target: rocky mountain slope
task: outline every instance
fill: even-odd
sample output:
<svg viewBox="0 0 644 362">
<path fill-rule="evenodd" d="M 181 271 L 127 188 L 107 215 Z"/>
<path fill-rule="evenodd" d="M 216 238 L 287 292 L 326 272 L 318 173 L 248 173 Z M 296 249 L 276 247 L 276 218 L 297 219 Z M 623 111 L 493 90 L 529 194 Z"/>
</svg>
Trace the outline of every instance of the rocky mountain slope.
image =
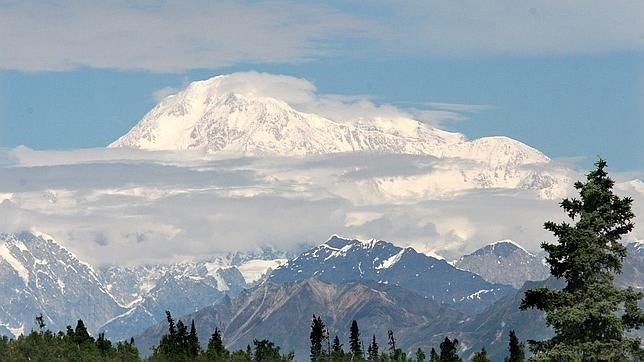
<svg viewBox="0 0 644 362">
<path fill-rule="evenodd" d="M 366 344 L 374 334 L 384 346 L 388 328 L 394 330 L 404 349 L 412 343 L 422 343 L 426 347 L 439 340 L 422 339 L 427 336 L 438 335 L 457 328 L 459 323 L 465 318 L 464 314 L 448 306 L 434 302 L 402 288 L 370 282 L 350 282 L 341 284 L 329 283 L 313 278 L 290 283 L 278 284 L 267 282 L 255 289 L 243 292 L 238 298 L 225 300 L 215 305 L 182 317 L 183 321 L 194 321 L 202 343 L 207 343 L 207 339 L 216 327 L 223 331 L 226 345 L 232 349 L 244 348 L 256 338 L 268 337 L 287 350 L 294 350 L 298 361 L 308 358 L 310 323 L 312 314 L 321 315 L 328 327 L 331 336 L 338 335 L 346 346 L 351 321 L 356 319 L 360 325 L 362 337 Z M 160 323 L 134 338 L 142 352 L 148 354 L 163 334 L 167 333 L 167 323 Z"/>
<path fill-rule="evenodd" d="M 77 319 L 83 319 L 90 330 L 96 330 L 109 319 L 125 311 L 124 307 L 119 304 L 103 284 L 99 276 L 92 267 L 82 262 L 50 237 L 26 232 L 19 234 L 0 234 L 0 323 L 14 335 L 26 332 L 33 328 L 35 316 L 42 313 L 49 329 L 56 330 L 64 329 L 68 324 L 75 324 Z"/>
<path fill-rule="evenodd" d="M 538 256 L 528 252 L 519 245 L 509 240 L 504 240 L 487 245 L 470 254 L 463 256 L 454 262 L 454 266 L 471 272 L 479 275 L 489 282 L 511 285 L 516 288 L 521 288 L 526 281 L 534 281 L 546 279 L 549 275 L 549 268 L 543 262 L 543 257 Z"/>
<path fill-rule="evenodd" d="M 402 248 L 388 242 L 375 240 L 365 241 L 344 239 L 334 235 L 326 242 L 292 259 L 272 272 L 267 280 L 274 283 L 286 283 L 314 277 L 327 282 L 340 283 L 351 281 L 365 280 L 404 287 L 424 297 L 437 302 L 453 305 L 464 311 L 473 312 L 482 310 L 503 296 L 514 292 L 511 287 L 487 282 L 478 275 L 458 269 L 444 261 L 419 253 L 410 247 Z"/>
</svg>

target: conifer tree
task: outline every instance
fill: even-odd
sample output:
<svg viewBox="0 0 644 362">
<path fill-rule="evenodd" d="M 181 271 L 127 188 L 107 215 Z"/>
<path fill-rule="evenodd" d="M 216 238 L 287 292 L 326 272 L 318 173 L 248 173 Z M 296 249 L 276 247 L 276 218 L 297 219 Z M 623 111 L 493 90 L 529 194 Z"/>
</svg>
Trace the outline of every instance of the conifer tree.
<svg viewBox="0 0 644 362">
<path fill-rule="evenodd" d="M 396 342 L 393 331 L 388 329 L 388 331 L 389 356 L 391 360 L 396 361 L 405 360 L 406 358 L 404 352 L 400 349 L 396 347 Z"/>
<path fill-rule="evenodd" d="M 340 342 L 339 337 L 336 335 L 334 338 L 333 343 L 331 349 L 331 360 L 334 361 L 342 361 L 344 358 L 345 352 L 344 354 L 343 346 Z"/>
<path fill-rule="evenodd" d="M 505 358 L 505 362 L 524 362 L 525 358 L 524 345 L 518 339 L 514 330 L 509 331 L 509 343 L 508 348 L 509 352 L 509 356 Z"/>
<path fill-rule="evenodd" d="M 194 320 L 191 320 L 191 326 L 190 331 L 187 340 L 187 350 L 188 354 L 191 358 L 195 358 L 200 354 L 201 349 L 197 333 L 195 326 Z"/>
<path fill-rule="evenodd" d="M 109 354 L 112 349 L 112 345 L 111 341 L 105 338 L 105 334 L 103 331 L 101 334 L 100 332 L 96 341 L 96 345 L 100 353 L 103 357 L 105 357 Z"/>
<path fill-rule="evenodd" d="M 450 340 L 447 336 L 444 340 L 440 345 L 440 357 L 439 362 L 461 362 L 462 360 L 458 354 L 458 345 L 459 343 L 457 339 Z"/>
<path fill-rule="evenodd" d="M 79 344 L 79 345 L 84 343 L 87 342 L 93 343 L 94 341 L 93 337 L 91 337 L 85 326 L 83 321 L 79 319 L 77 323 L 76 327 L 74 331 L 74 339 L 75 343 Z"/>
<path fill-rule="evenodd" d="M 209 359 L 214 359 L 218 358 L 222 359 L 227 358 L 229 352 L 225 347 L 223 341 L 221 333 L 217 327 L 215 329 L 209 340 L 207 348 L 206 353 Z"/>
<path fill-rule="evenodd" d="M 349 343 L 350 351 L 354 358 L 354 360 L 363 360 L 363 353 L 362 346 L 360 338 L 360 333 L 358 325 L 356 320 L 353 320 L 350 328 L 350 332 Z"/>
<path fill-rule="evenodd" d="M 564 223 L 545 222 L 545 229 L 552 232 L 558 240 L 558 244 L 543 243 L 542 248 L 549 254 L 546 258 L 553 276 L 566 279 L 566 286 L 561 290 L 553 290 L 543 287 L 526 291 L 520 309 L 534 308 L 545 311 L 547 324 L 554 329 L 555 337 L 544 341 L 529 341 L 530 348 L 536 359 L 559 360 L 634 360 L 644 358 L 639 339 L 625 337 L 624 332 L 644 325 L 644 312 L 637 306 L 642 294 L 631 288 L 617 289 L 613 283 L 614 273 L 620 273 L 627 250 L 620 242 L 621 238 L 632 230 L 634 214 L 631 210 L 632 198 L 619 198 L 612 190 L 614 183 L 605 170 L 606 162 L 600 158 L 596 164 L 596 169 L 587 174 L 586 182 L 576 182 L 574 186 L 578 190 L 580 198 L 565 199 L 559 204 L 573 223 Z"/>
<path fill-rule="evenodd" d="M 321 361 L 324 355 L 323 350 L 323 344 L 325 337 L 325 326 L 320 316 L 313 315 L 311 324 L 310 341 L 310 357 L 312 362 Z"/>
<path fill-rule="evenodd" d="M 483 347 L 482 349 L 474 354 L 472 358 L 472 362 L 490 362 L 490 359 L 488 358 L 486 349 Z"/>
<path fill-rule="evenodd" d="M 423 352 L 421 348 L 418 348 L 416 352 L 416 362 L 425 362 L 426 356 L 424 352 Z"/>
<path fill-rule="evenodd" d="M 440 357 L 439 355 L 433 347 L 430 352 L 430 362 L 438 362 L 440 361 Z"/>
<path fill-rule="evenodd" d="M 377 343 L 375 335 L 373 335 L 372 338 L 372 342 L 369 344 L 367 358 L 368 356 L 368 361 L 378 361 L 379 357 L 379 347 Z"/>
</svg>

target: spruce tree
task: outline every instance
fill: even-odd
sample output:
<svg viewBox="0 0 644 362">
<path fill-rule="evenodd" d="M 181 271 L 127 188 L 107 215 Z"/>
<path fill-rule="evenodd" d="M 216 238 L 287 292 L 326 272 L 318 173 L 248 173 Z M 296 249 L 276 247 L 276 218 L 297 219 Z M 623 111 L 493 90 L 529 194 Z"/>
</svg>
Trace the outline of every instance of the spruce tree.
<svg viewBox="0 0 644 362">
<path fill-rule="evenodd" d="M 91 337 L 85 326 L 83 321 L 79 319 L 77 323 L 76 327 L 74 331 L 74 339 L 77 344 L 82 344 L 86 342 L 90 342 L 93 343 L 94 341 L 93 337 Z"/>
<path fill-rule="evenodd" d="M 551 360 L 633 360 L 644 358 L 639 339 L 625 337 L 624 332 L 644 325 L 644 312 L 637 306 L 642 294 L 631 288 L 619 289 L 613 285 L 614 273 L 620 273 L 627 250 L 620 242 L 621 238 L 632 230 L 634 214 L 631 210 L 632 198 L 619 198 L 612 191 L 614 183 L 605 170 L 606 162 L 601 159 L 596 164 L 596 169 L 587 174 L 586 182 L 576 182 L 574 186 L 578 190 L 580 198 L 565 199 L 559 204 L 573 223 L 563 223 L 545 222 L 545 229 L 553 233 L 559 244 L 542 243 L 542 248 L 549 254 L 546 258 L 553 276 L 566 279 L 566 286 L 561 290 L 553 290 L 543 287 L 526 291 L 520 309 L 534 308 L 545 311 L 547 324 L 554 329 L 555 337 L 544 341 L 529 341 L 530 347 L 536 359 Z"/>
<path fill-rule="evenodd" d="M 490 362 L 490 359 L 488 358 L 486 349 L 483 347 L 482 349 L 474 354 L 472 358 L 472 362 Z"/>
<path fill-rule="evenodd" d="M 190 331 L 187 340 L 187 349 L 188 355 L 192 358 L 196 358 L 201 351 L 201 349 L 198 337 L 195 326 L 194 320 L 191 320 L 191 326 Z"/>
<path fill-rule="evenodd" d="M 213 360 L 218 358 L 223 359 L 227 358 L 229 352 L 225 347 L 223 341 L 221 333 L 217 327 L 215 329 L 209 340 L 207 348 L 206 353 L 209 359 L 213 359 Z"/>
<path fill-rule="evenodd" d="M 368 347 L 368 351 L 367 358 L 368 356 L 368 361 L 378 361 L 379 357 L 379 347 L 377 343 L 375 335 L 372 336 L 372 341 Z"/>
<path fill-rule="evenodd" d="M 434 348 L 432 348 L 430 354 L 430 362 L 438 362 L 440 361 L 440 357 Z"/>
<path fill-rule="evenodd" d="M 354 358 L 354 360 L 363 360 L 363 354 L 362 345 L 360 339 L 360 333 L 358 325 L 356 320 L 353 320 L 350 328 L 350 332 L 349 343 L 350 351 Z"/>
<path fill-rule="evenodd" d="M 343 346 L 340 342 L 339 337 L 336 335 L 334 338 L 333 343 L 331 349 L 331 360 L 334 361 L 342 361 L 344 358 L 345 352 L 344 354 Z"/>
<path fill-rule="evenodd" d="M 426 356 L 424 352 L 423 352 L 421 348 L 418 348 L 416 352 L 416 362 L 425 362 Z"/>
<path fill-rule="evenodd" d="M 518 339 L 514 330 L 509 331 L 509 343 L 508 348 L 509 352 L 509 356 L 505 358 L 505 362 L 524 362 L 525 358 L 524 345 Z"/>
<path fill-rule="evenodd" d="M 458 345 L 459 343 L 457 339 L 450 340 L 447 336 L 444 340 L 440 345 L 440 357 L 439 362 L 461 362 L 462 360 L 458 354 Z"/>
<path fill-rule="evenodd" d="M 310 357 L 312 362 L 321 361 L 324 355 L 323 350 L 323 344 L 325 337 L 325 326 L 320 316 L 313 315 L 311 324 L 310 341 Z"/>
</svg>

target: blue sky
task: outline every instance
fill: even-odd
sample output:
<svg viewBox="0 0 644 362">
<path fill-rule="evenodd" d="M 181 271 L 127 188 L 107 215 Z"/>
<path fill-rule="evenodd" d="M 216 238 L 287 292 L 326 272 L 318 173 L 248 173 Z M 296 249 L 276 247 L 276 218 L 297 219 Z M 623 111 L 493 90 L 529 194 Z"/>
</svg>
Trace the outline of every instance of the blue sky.
<svg viewBox="0 0 644 362">
<path fill-rule="evenodd" d="M 24 145 L 36 149 L 102 147 L 128 130 L 155 104 L 154 92 L 167 87 L 178 89 L 190 81 L 236 71 L 255 70 L 296 76 L 310 80 L 324 94 L 367 95 L 377 103 L 391 103 L 403 108 L 429 108 L 429 102 L 487 106 L 475 112 L 461 113 L 468 119 L 443 124 L 448 129 L 460 131 L 471 137 L 505 135 L 516 138 L 556 158 L 575 158 L 586 169 L 599 154 L 618 170 L 643 171 L 644 167 L 644 27 L 637 14 L 644 14 L 644 5 L 626 2 L 573 2 L 535 1 L 523 5 L 499 1 L 461 3 L 432 1 L 398 3 L 373 1 L 366 5 L 360 2 L 191 2 L 184 6 L 171 2 L 135 6 L 119 2 L 93 4 L 61 1 L 26 4 L 0 1 L 0 47 L 13 50 L 0 56 L 0 148 Z"/>
</svg>

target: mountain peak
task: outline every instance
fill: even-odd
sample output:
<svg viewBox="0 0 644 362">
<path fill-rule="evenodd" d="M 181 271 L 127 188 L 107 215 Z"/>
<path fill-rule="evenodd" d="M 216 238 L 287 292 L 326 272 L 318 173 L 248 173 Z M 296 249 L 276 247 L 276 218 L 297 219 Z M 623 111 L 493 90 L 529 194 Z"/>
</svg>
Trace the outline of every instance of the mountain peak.
<svg viewBox="0 0 644 362">
<path fill-rule="evenodd" d="M 534 256 L 533 254 L 529 252 L 519 244 L 513 241 L 508 239 L 509 240 L 503 240 L 491 243 L 478 250 L 473 253 L 473 255 L 493 254 L 497 256 L 506 257 L 512 254 L 517 251 L 520 251 L 529 255 Z"/>
<path fill-rule="evenodd" d="M 438 157 L 453 157 L 474 156 L 478 160 L 506 163 L 532 163 L 549 162 L 548 158 L 538 151 L 517 141 L 504 137 L 488 137 L 468 142 L 462 134 L 437 129 L 418 121 L 401 115 L 363 116 L 353 116 L 349 119 L 331 119 L 321 115 L 297 110 L 288 102 L 280 98 L 280 94 L 289 93 L 282 90 L 267 90 L 263 85 L 268 79 L 279 86 L 282 76 L 278 76 L 251 72 L 228 74 L 190 83 L 184 90 L 165 98 L 149 112 L 127 133 L 108 146 L 153 150 L 200 150 L 209 153 L 229 153 L 247 155 L 268 155 L 297 156 L 346 152 L 367 152 L 432 155 Z M 312 87 L 308 82 L 289 77 L 289 82 L 303 82 Z"/>
</svg>

